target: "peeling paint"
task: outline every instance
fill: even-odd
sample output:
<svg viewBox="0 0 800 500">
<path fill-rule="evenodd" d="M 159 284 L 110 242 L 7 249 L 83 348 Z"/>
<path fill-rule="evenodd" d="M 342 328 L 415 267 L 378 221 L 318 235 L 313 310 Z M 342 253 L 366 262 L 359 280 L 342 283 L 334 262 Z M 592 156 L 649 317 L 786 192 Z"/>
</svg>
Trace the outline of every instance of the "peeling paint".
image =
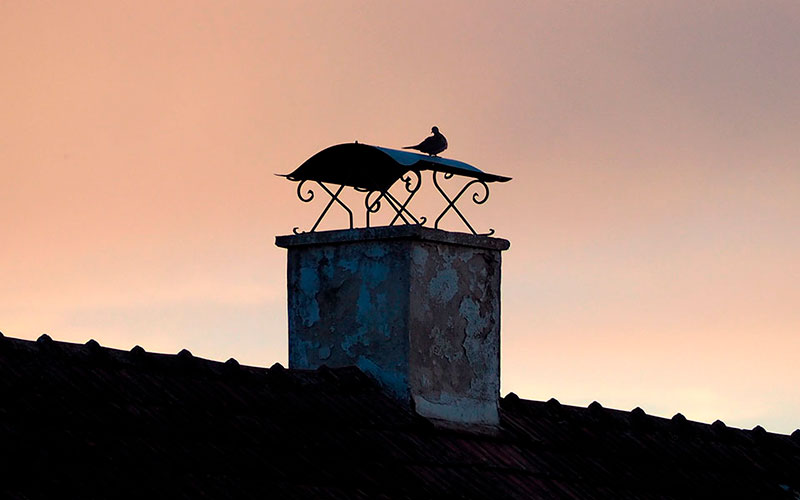
<svg viewBox="0 0 800 500">
<path fill-rule="evenodd" d="M 424 267 L 428 258 L 429 252 L 423 247 L 419 246 L 415 246 L 412 250 L 411 254 L 412 256 L 412 262 L 415 268 L 419 268 Z"/>
<path fill-rule="evenodd" d="M 307 340 L 297 337 L 290 336 L 289 343 L 289 347 L 290 357 L 294 357 L 297 362 L 302 365 L 308 364 L 308 353 L 317 347 L 313 341 Z"/>
<path fill-rule="evenodd" d="M 459 312 L 466 321 L 466 333 L 467 338 L 474 337 L 478 337 L 482 336 L 488 326 L 489 318 L 481 315 L 479 306 L 470 296 L 465 296 L 462 300 L 459 306 Z"/>
<path fill-rule="evenodd" d="M 289 302 L 290 367 L 313 369 L 325 364 L 332 367 L 354 365 L 370 374 L 399 399 L 414 405 L 419 414 L 430 418 L 463 423 L 496 424 L 499 393 L 500 252 L 509 245 L 504 240 L 419 228 L 397 226 L 282 237 L 277 238 L 289 249 L 288 280 Z"/>
<path fill-rule="evenodd" d="M 358 259 L 352 258 L 344 258 L 339 261 L 339 265 L 342 269 L 351 273 L 354 273 L 358 271 L 359 263 Z"/>
<path fill-rule="evenodd" d="M 366 336 L 366 328 L 360 327 L 357 334 L 353 335 L 345 335 L 341 337 L 341 347 L 348 356 L 352 358 L 358 355 L 354 348 L 356 346 L 368 347 L 370 343 L 368 338 Z"/>
<path fill-rule="evenodd" d="M 318 353 L 320 359 L 322 360 L 326 360 L 330 357 L 331 353 L 331 349 L 330 346 L 326 345 L 321 347 L 320 346 Z"/>
<path fill-rule="evenodd" d="M 452 299 L 458 291 L 458 274 L 454 268 L 440 270 L 431 280 L 429 287 L 429 297 L 434 300 L 446 302 Z"/>
<path fill-rule="evenodd" d="M 319 280 L 317 275 L 313 269 L 302 269 L 301 272 L 299 282 L 301 293 L 304 291 L 317 290 L 319 286 Z M 308 299 L 308 304 L 302 316 L 303 324 L 306 326 L 311 326 L 320 320 L 320 314 L 319 307 L 315 299 Z M 314 295 L 310 295 L 310 297 L 314 297 Z"/>
</svg>

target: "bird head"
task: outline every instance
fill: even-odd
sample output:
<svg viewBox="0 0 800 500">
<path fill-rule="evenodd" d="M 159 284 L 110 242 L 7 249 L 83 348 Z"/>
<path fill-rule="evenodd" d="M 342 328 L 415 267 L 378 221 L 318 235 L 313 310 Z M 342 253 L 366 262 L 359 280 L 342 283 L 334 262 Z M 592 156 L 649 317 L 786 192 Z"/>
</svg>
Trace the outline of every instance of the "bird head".
<svg viewBox="0 0 800 500">
<path fill-rule="evenodd" d="M 439 132 L 439 130 L 437 126 L 433 126 L 431 130 L 433 132 L 431 133 L 438 134 Z"/>
</svg>

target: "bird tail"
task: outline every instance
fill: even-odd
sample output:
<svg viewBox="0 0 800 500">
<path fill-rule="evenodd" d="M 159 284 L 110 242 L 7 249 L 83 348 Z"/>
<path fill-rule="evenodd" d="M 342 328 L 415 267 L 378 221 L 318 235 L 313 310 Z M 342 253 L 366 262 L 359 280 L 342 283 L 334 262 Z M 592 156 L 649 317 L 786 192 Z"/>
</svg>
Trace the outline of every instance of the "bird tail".
<svg viewBox="0 0 800 500">
<path fill-rule="evenodd" d="M 416 146 L 406 146 L 401 149 L 415 149 L 418 147 Z"/>
</svg>

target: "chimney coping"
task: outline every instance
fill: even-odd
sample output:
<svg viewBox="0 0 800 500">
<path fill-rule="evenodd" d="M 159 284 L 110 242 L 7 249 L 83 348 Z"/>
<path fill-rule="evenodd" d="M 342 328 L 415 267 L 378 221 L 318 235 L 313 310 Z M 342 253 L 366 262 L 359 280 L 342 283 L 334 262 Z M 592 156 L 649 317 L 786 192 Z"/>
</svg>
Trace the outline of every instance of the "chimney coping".
<svg viewBox="0 0 800 500">
<path fill-rule="evenodd" d="M 334 244 L 381 240 L 409 240 L 426 241 L 478 248 L 503 251 L 509 248 L 510 244 L 509 240 L 481 235 L 474 235 L 466 233 L 453 232 L 424 227 L 419 225 L 403 225 L 401 226 L 389 226 L 313 232 L 290 235 L 276 236 L 275 242 L 276 246 L 285 248 Z"/>
</svg>

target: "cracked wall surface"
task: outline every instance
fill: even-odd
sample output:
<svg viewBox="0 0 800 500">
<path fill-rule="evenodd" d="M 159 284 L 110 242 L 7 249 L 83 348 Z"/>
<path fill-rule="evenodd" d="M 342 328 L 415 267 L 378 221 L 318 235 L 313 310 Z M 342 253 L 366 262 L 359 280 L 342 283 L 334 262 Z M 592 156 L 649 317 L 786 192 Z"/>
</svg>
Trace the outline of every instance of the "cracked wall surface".
<svg viewBox="0 0 800 500">
<path fill-rule="evenodd" d="M 409 382 L 417 411 L 425 416 L 447 420 L 464 420 L 491 423 L 497 420 L 496 402 L 499 397 L 500 358 L 499 351 L 500 316 L 500 251 L 422 242 L 411 247 L 412 256 L 409 319 L 410 342 L 409 355 L 410 371 Z"/>
<path fill-rule="evenodd" d="M 350 244 L 320 245 L 289 252 L 288 268 L 289 304 L 289 367 L 304 369 L 314 369 L 322 365 L 334 367 L 355 365 L 376 377 L 398 397 L 408 398 L 407 336 L 408 300 L 408 258 L 404 245 L 391 245 L 378 241 Z"/>
<path fill-rule="evenodd" d="M 496 424 L 499 393 L 500 280 L 501 251 L 509 247 L 506 240 L 434 230 L 417 226 L 402 226 L 315 233 L 278 237 L 275 243 L 288 249 L 289 364 L 291 368 L 314 369 L 324 365 L 334 367 L 355 365 L 373 376 L 394 396 L 412 405 L 419 414 L 429 418 L 458 423 Z"/>
</svg>

